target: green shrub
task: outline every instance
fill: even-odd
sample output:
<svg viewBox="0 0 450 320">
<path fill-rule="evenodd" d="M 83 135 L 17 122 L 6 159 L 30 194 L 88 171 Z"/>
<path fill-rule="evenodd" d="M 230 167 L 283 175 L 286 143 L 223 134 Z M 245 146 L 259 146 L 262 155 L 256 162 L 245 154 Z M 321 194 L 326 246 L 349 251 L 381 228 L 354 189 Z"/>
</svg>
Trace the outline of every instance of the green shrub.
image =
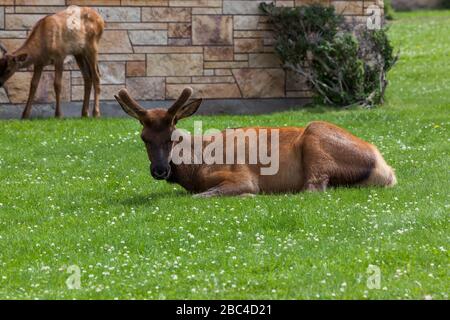
<svg viewBox="0 0 450 320">
<path fill-rule="evenodd" d="M 393 14 L 394 10 L 392 6 L 392 1 L 390 0 L 384 0 L 384 14 L 386 19 L 389 20 L 393 20 Z"/>
<path fill-rule="evenodd" d="M 320 102 L 338 106 L 347 106 L 357 104 L 367 106 L 372 106 L 383 103 L 384 92 L 387 85 L 386 74 L 395 63 L 397 58 L 394 54 L 384 29 L 376 30 L 369 30 L 365 27 L 354 28 L 335 12 L 334 7 L 325 7 L 316 5 L 291 8 L 276 7 L 272 4 L 261 3 L 261 8 L 269 17 L 269 21 L 273 24 L 276 38 L 275 50 L 280 57 L 285 67 L 290 69 L 304 76 L 316 92 Z"/>
</svg>

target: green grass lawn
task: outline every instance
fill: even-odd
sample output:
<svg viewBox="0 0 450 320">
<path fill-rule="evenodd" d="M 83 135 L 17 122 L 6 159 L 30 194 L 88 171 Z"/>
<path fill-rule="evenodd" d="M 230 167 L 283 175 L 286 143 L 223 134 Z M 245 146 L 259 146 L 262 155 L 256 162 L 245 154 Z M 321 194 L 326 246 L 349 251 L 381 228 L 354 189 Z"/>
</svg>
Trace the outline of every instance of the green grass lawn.
<svg viewBox="0 0 450 320">
<path fill-rule="evenodd" d="M 450 159 L 449 154 L 450 78 L 450 11 L 397 14 L 390 31 L 395 47 L 401 49 L 401 59 L 390 75 L 391 82 L 386 105 L 374 110 L 335 110 L 320 108 L 261 116 L 231 116 L 197 117 L 183 122 L 184 128 L 191 128 L 194 120 L 202 119 L 209 127 L 219 128 L 258 125 L 304 125 L 313 120 L 330 121 L 377 145 L 390 165 L 396 169 L 399 183 L 395 188 L 336 189 L 325 192 L 234 198 L 194 199 L 179 187 L 150 179 L 147 157 L 139 137 L 140 125 L 132 119 L 0 121 L 0 298 L 52 299 L 61 298 L 213 299 L 217 298 L 284 299 L 318 298 L 419 299 L 447 299 L 450 291 L 449 262 L 449 207 Z M 81 289 L 69 291 L 65 282 L 69 275 L 67 267 L 76 264 L 81 270 Z M 368 265 L 378 266 L 381 271 L 381 289 L 370 289 L 366 286 Z"/>
</svg>

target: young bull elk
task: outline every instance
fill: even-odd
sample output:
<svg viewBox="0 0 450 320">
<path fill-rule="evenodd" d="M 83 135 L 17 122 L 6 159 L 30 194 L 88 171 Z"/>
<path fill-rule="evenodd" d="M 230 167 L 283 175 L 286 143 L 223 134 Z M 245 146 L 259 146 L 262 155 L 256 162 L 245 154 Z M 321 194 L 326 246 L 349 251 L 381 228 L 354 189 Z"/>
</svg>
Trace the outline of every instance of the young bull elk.
<svg viewBox="0 0 450 320">
<path fill-rule="evenodd" d="M 64 60 L 69 54 L 74 56 L 83 76 L 84 84 L 84 98 L 82 112 L 83 117 L 88 116 L 90 94 L 92 86 L 94 87 L 94 103 L 93 116 L 100 116 L 99 98 L 100 92 L 100 75 L 98 69 L 98 44 L 104 29 L 104 22 L 100 15 L 94 10 L 86 7 L 70 6 L 66 10 L 44 17 L 36 23 L 23 45 L 12 53 L 8 53 L 4 46 L 0 45 L 3 56 L 0 60 L 0 87 L 18 70 L 33 65 L 34 71 L 30 87 L 28 99 L 22 115 L 23 120 L 30 117 L 33 99 L 40 80 L 43 68 L 48 65 L 55 65 L 54 87 L 56 102 L 55 117 L 62 117 L 60 105 L 61 85 Z"/>
<path fill-rule="evenodd" d="M 250 158 L 251 153 L 257 154 L 256 148 L 261 144 L 261 140 L 256 144 L 250 144 L 249 131 L 260 133 L 267 130 L 271 139 L 278 138 L 278 151 L 271 144 L 270 153 L 278 157 L 279 164 L 275 173 L 271 175 L 261 174 L 262 163 L 232 163 L 212 164 L 189 162 L 175 164 L 173 155 L 180 141 L 173 140 L 176 122 L 190 116 L 196 112 L 201 103 L 201 99 L 187 102 L 192 93 L 192 89 L 186 88 L 175 102 L 168 110 L 162 109 L 145 110 L 123 88 L 115 97 L 125 112 L 140 121 L 143 126 L 141 137 L 145 144 L 150 162 L 151 175 L 155 178 L 179 184 L 189 191 L 198 194 L 195 196 L 206 197 L 224 195 L 244 195 L 262 193 L 274 193 L 297 192 L 305 190 L 320 191 L 330 186 L 392 186 L 397 182 L 392 168 L 388 166 L 376 147 L 352 135 L 343 129 L 327 122 L 312 122 L 306 128 L 294 127 L 272 128 L 240 128 L 244 132 L 245 158 Z M 233 130 L 228 129 L 209 136 L 202 136 L 200 145 L 203 152 L 221 137 L 225 142 L 236 139 Z M 183 139 L 188 138 L 191 156 L 194 152 L 196 136 L 185 135 Z M 237 149 L 225 149 L 222 145 L 223 153 L 232 153 L 232 158 L 236 161 Z"/>
</svg>

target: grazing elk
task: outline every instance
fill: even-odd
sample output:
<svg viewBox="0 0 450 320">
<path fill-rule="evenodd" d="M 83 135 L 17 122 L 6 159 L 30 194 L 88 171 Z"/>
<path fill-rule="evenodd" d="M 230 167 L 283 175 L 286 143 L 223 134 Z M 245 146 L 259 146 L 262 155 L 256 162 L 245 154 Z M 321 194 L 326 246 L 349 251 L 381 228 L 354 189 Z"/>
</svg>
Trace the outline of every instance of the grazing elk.
<svg viewBox="0 0 450 320">
<path fill-rule="evenodd" d="M 122 89 L 115 97 L 125 112 L 140 121 L 143 126 L 141 137 L 145 144 L 150 162 L 151 175 L 157 179 L 162 179 L 179 184 L 189 191 L 195 193 L 200 197 L 206 197 L 224 195 L 244 195 L 262 193 L 274 193 L 297 192 L 305 190 L 314 191 L 324 190 L 329 186 L 392 186 L 397 182 L 392 168 L 388 166 L 376 147 L 352 135 L 343 129 L 327 122 L 312 122 L 306 128 L 294 127 L 272 128 L 242 128 L 243 132 L 268 130 L 273 140 L 277 136 L 279 141 L 277 150 L 271 147 L 270 153 L 277 156 L 279 160 L 278 170 L 272 175 L 261 175 L 262 163 L 250 164 L 229 164 L 183 163 L 175 164 L 173 160 L 174 150 L 181 141 L 174 141 L 173 135 L 177 121 L 190 116 L 196 112 L 201 103 L 201 99 L 187 102 L 192 93 L 192 89 L 186 88 L 175 102 L 168 110 L 162 109 L 145 110 L 128 93 L 126 89 Z M 209 136 L 201 136 L 201 147 L 203 151 L 214 141 L 221 137 L 225 142 L 234 139 L 233 130 L 228 129 Z M 244 139 L 246 158 L 250 158 L 250 153 L 255 153 L 257 146 Z M 187 135 L 183 138 L 192 138 L 189 147 L 194 148 L 195 136 Z M 223 149 L 223 153 L 229 153 L 228 149 Z M 235 159 L 235 148 L 231 153 Z M 256 144 L 261 145 L 261 140 Z"/>
<path fill-rule="evenodd" d="M 62 117 L 60 105 L 61 85 L 64 61 L 68 55 L 73 55 L 81 71 L 84 82 L 84 98 L 82 112 L 83 117 L 88 117 L 90 95 L 92 86 L 94 87 L 94 108 L 92 113 L 94 117 L 100 116 L 99 98 L 100 92 L 100 76 L 98 68 L 98 44 L 104 29 L 104 22 L 101 16 L 93 9 L 85 7 L 71 6 L 65 10 L 45 17 L 36 23 L 23 45 L 12 53 L 8 53 L 5 47 L 0 44 L 0 48 L 3 52 L 3 56 L 0 60 L 0 87 L 19 69 L 33 65 L 34 71 L 31 82 L 28 99 L 22 115 L 23 120 L 30 117 L 33 99 L 40 80 L 43 68 L 48 65 L 55 65 L 54 87 L 56 102 L 55 117 Z"/>
</svg>

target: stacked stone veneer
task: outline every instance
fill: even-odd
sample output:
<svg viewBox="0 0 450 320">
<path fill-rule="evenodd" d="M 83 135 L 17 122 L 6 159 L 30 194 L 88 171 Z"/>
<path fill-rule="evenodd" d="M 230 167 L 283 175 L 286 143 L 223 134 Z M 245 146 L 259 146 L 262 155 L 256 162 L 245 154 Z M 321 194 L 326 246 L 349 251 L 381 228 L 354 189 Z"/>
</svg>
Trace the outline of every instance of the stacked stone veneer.
<svg viewBox="0 0 450 320">
<path fill-rule="evenodd" d="M 113 100 L 113 95 L 125 85 L 134 97 L 140 100 L 163 100 L 176 98 L 185 86 L 192 86 L 197 97 L 221 99 L 242 98 L 303 98 L 311 95 L 304 81 L 283 70 L 273 50 L 273 34 L 265 16 L 261 15 L 258 6 L 261 1 L 197 0 L 42 0 L 0 0 L 0 40 L 10 51 L 18 48 L 24 41 L 33 25 L 43 16 L 59 11 L 72 4 L 95 7 L 106 20 L 106 28 L 101 42 L 99 59 L 102 78 L 101 100 Z M 304 0 L 290 1 L 276 1 L 276 5 L 295 6 L 317 2 L 326 5 L 332 5 L 349 17 L 362 21 L 368 6 L 376 4 L 382 6 L 382 0 L 357 1 Z M 32 68 L 16 73 L 0 91 L 0 103 L 25 103 L 32 74 Z M 64 71 L 62 97 L 63 101 L 81 101 L 83 96 L 83 83 L 81 74 L 73 60 L 68 58 Z M 36 102 L 54 102 L 52 67 L 48 67 L 44 73 L 36 97 Z"/>
</svg>

